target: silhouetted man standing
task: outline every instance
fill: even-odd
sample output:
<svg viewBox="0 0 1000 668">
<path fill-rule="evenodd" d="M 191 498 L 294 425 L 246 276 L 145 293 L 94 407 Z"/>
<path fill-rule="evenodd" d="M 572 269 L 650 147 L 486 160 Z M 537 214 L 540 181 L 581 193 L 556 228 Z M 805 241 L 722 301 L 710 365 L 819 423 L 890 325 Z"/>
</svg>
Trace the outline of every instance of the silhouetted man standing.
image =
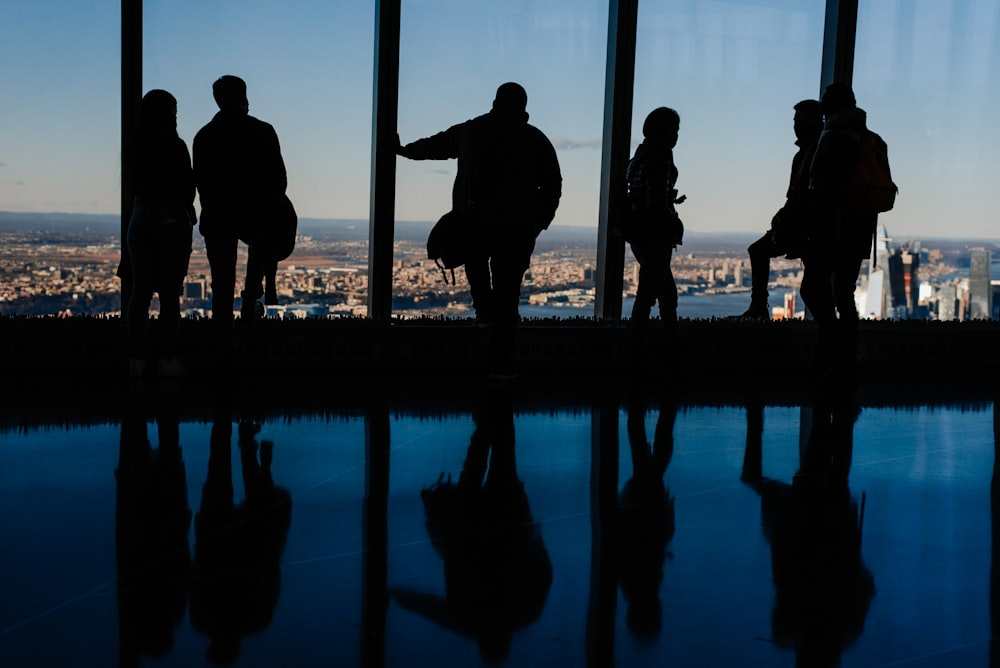
<svg viewBox="0 0 1000 668">
<path fill-rule="evenodd" d="M 246 83 L 238 77 L 226 74 L 213 83 L 213 94 L 220 110 L 196 135 L 193 144 L 193 167 L 202 209 L 200 230 L 205 239 L 207 253 L 212 275 L 212 308 L 220 356 L 228 356 L 232 332 L 237 248 L 240 238 L 263 228 L 288 184 L 277 135 L 271 125 L 249 115 Z M 254 319 L 266 261 L 267 249 L 250 246 L 241 317 Z"/>
<path fill-rule="evenodd" d="M 784 255 L 789 259 L 801 258 L 805 253 L 807 219 L 810 214 L 809 201 L 810 196 L 809 187 L 810 168 L 823 125 L 823 114 L 821 104 L 818 100 L 804 100 L 795 104 L 793 126 L 798 150 L 792 160 L 790 181 L 785 203 L 772 219 L 770 229 L 748 248 L 751 264 L 752 278 L 751 302 L 748 309 L 740 317 L 747 319 L 770 320 L 767 288 L 770 272 L 770 258 Z"/>
<path fill-rule="evenodd" d="M 520 319 L 518 308 L 521 280 L 529 265 L 536 238 L 552 221 L 561 196 L 561 174 L 554 147 L 541 131 L 528 123 L 526 91 L 519 84 L 510 82 L 499 86 L 491 111 L 434 135 L 400 147 L 397 154 L 415 160 L 457 158 L 457 172 L 452 193 L 452 210 L 475 228 L 470 256 L 465 265 L 477 320 L 490 326 L 489 373 L 492 380 L 512 380 L 517 374 L 512 363 L 515 332 Z"/>
<path fill-rule="evenodd" d="M 858 314 L 854 299 L 855 287 L 862 261 L 870 256 L 877 223 L 877 213 L 853 208 L 849 202 L 850 191 L 859 163 L 861 137 L 867 133 L 866 113 L 857 107 L 853 90 L 846 83 L 833 83 L 826 88 L 821 100 L 825 121 L 811 169 L 810 187 L 814 200 L 814 214 L 810 221 L 801 294 L 819 327 L 819 343 L 816 360 L 819 371 L 854 368 L 857 352 Z"/>
</svg>

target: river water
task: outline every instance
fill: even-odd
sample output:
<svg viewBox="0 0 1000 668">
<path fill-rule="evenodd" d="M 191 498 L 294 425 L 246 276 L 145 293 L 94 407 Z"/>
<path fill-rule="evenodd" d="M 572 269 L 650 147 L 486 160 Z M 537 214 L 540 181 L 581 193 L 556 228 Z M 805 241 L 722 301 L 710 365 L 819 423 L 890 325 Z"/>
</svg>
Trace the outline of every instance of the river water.
<svg viewBox="0 0 1000 668">
<path fill-rule="evenodd" d="M 748 308 L 750 297 L 749 292 L 735 293 L 684 295 L 679 295 L 678 316 L 682 318 L 700 319 L 709 318 L 722 318 L 743 313 Z M 593 305 L 582 308 L 565 306 L 533 305 L 523 304 L 519 308 L 522 318 L 552 318 L 593 317 Z M 631 313 L 633 302 L 632 297 L 623 301 L 622 314 L 627 316 Z M 779 302 L 772 300 L 772 306 Z M 654 306 L 654 316 L 656 311 Z"/>
</svg>

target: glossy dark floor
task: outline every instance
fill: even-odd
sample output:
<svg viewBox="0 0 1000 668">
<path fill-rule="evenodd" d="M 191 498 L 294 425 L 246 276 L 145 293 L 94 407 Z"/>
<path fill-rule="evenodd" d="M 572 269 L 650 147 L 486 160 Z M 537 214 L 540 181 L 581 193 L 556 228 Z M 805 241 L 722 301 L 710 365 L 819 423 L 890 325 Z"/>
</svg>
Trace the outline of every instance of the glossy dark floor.
<svg viewBox="0 0 1000 668">
<path fill-rule="evenodd" d="M 271 410 L 239 393 L 141 390 L 108 397 L 118 417 L 78 419 L 69 399 L 51 407 L 51 424 L 8 418 L 0 440 L 0 666 L 196 666 L 217 663 L 245 666 L 824 666 L 987 666 L 998 656 L 992 631 L 1000 626 L 1000 586 L 992 584 L 1000 555 L 994 543 L 1000 511 L 991 504 L 997 417 L 991 400 L 868 401 L 863 387 L 854 398 L 772 399 L 765 393 L 730 393 L 724 402 L 664 391 L 580 392 L 549 402 L 529 378 L 505 388 L 459 387 L 447 398 L 414 382 L 409 400 L 368 395 L 343 402 L 315 400 L 300 411 Z"/>
</svg>

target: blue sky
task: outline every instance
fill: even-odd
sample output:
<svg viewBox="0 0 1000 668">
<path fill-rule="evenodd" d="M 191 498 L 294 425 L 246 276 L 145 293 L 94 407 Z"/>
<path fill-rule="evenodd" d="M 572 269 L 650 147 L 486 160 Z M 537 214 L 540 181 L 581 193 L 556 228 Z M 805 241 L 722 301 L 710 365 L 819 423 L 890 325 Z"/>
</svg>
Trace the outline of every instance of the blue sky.
<svg viewBox="0 0 1000 668">
<path fill-rule="evenodd" d="M 222 73 L 235 73 L 248 80 L 251 113 L 274 124 L 280 136 L 289 173 L 289 194 L 306 217 L 368 218 L 374 7 L 373 0 L 146 0 L 144 88 L 166 88 L 179 99 L 179 132 L 187 142 L 215 112 L 210 83 Z M 683 117 L 676 157 L 680 189 L 690 197 L 681 210 L 687 226 L 704 232 L 764 230 L 783 197 L 793 151 L 792 104 L 819 93 L 823 0 L 665 0 L 640 3 L 633 140 L 647 111 L 660 104 L 675 107 Z M 992 214 L 1000 205 L 992 179 L 1000 152 L 1000 131 L 991 120 L 997 101 L 1000 6 L 995 0 L 861 0 L 854 86 L 874 128 L 886 138 L 901 193 L 897 208 L 882 220 L 898 236 L 998 236 Z M 596 227 L 605 69 L 607 6 L 602 0 L 403 0 L 400 79 L 399 134 L 407 142 L 488 110 L 496 85 L 514 79 L 527 87 L 532 121 L 554 140 L 564 174 L 564 198 L 555 222 Z M 119 193 L 119 0 L 6 0 L 0 40 L 0 211 L 117 212 Z M 454 163 L 398 161 L 397 219 L 433 220 L 447 209 Z"/>
</svg>

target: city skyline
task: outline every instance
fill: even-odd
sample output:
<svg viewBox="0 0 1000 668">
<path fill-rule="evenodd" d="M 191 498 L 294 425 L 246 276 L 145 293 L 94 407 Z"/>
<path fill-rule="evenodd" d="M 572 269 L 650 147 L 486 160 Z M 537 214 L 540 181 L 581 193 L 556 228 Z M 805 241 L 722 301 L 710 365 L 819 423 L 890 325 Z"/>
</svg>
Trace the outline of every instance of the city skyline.
<svg viewBox="0 0 1000 668">
<path fill-rule="evenodd" d="M 120 256 L 120 220 L 116 215 L 22 214 L 0 213 L 0 304 L 4 315 L 117 315 L 120 310 L 120 284 L 115 274 Z M 993 291 L 989 267 L 981 269 L 977 280 L 972 269 L 976 252 L 1000 250 L 997 245 L 977 241 L 893 239 L 883 227 L 875 271 L 863 270 L 856 295 L 863 318 L 944 319 L 989 318 L 992 308 L 974 310 L 975 295 Z M 279 305 L 268 312 L 273 317 L 367 316 L 368 242 L 364 221 L 302 220 L 295 254 L 278 268 Z M 524 318 L 592 317 L 595 305 L 596 254 L 591 229 L 554 226 L 540 238 L 522 287 L 521 311 Z M 679 314 L 686 318 L 728 317 L 742 312 L 749 297 L 750 268 L 745 249 L 752 234 L 693 234 L 674 257 L 672 266 L 680 297 Z M 469 318 L 471 300 L 463 271 L 458 271 L 454 286 L 445 281 L 435 263 L 426 257 L 425 241 L 430 222 L 400 224 L 393 249 L 393 316 Z M 775 258 L 770 265 L 769 287 L 774 318 L 803 317 L 796 301 L 802 275 L 801 261 Z M 195 237 L 181 308 L 188 317 L 210 316 L 211 275 L 201 237 Z M 634 296 L 638 278 L 635 261 L 628 255 L 624 266 L 623 297 L 627 305 Z M 899 272 L 907 257 L 913 271 L 908 277 Z M 240 251 L 241 268 L 247 252 Z"/>
<path fill-rule="evenodd" d="M 236 72 L 248 80 L 252 113 L 276 125 L 291 175 L 289 193 L 303 217 L 364 219 L 368 217 L 374 4 L 363 0 L 328 3 L 303 0 L 290 9 L 262 0 L 237 4 L 144 2 L 144 89 L 164 87 L 178 96 L 180 135 L 188 142 L 215 111 L 209 85 L 221 73 Z M 818 95 L 824 14 L 823 1 L 763 0 L 757 3 L 680 1 L 640 7 L 632 145 L 645 112 L 664 103 L 682 112 L 681 136 L 676 157 L 681 173 L 678 185 L 690 198 L 681 212 L 689 229 L 709 233 L 762 231 L 782 201 L 792 152 L 791 107 L 799 99 Z M 989 120 L 999 92 L 989 84 L 997 70 L 1000 8 L 987 0 L 893 1 L 860 3 L 854 84 L 873 127 L 886 138 L 900 195 L 896 210 L 883 217 L 894 228 L 915 236 L 996 237 L 992 212 L 1000 208 L 1000 195 L 988 183 L 1000 150 L 1000 132 Z M 497 83 L 511 79 L 526 83 L 532 120 L 553 138 L 563 167 L 565 193 L 555 224 L 597 227 L 608 6 L 600 1 L 540 0 L 499 7 L 485 1 L 403 0 L 398 132 L 406 142 L 487 110 Z M 0 138 L 0 210 L 114 213 L 119 203 L 119 2 L 89 2 L 86 10 L 68 2 L 11 0 L 0 33 L 0 76 L 6 95 Z M 397 220 L 433 220 L 447 209 L 453 163 L 397 163 Z"/>
</svg>

